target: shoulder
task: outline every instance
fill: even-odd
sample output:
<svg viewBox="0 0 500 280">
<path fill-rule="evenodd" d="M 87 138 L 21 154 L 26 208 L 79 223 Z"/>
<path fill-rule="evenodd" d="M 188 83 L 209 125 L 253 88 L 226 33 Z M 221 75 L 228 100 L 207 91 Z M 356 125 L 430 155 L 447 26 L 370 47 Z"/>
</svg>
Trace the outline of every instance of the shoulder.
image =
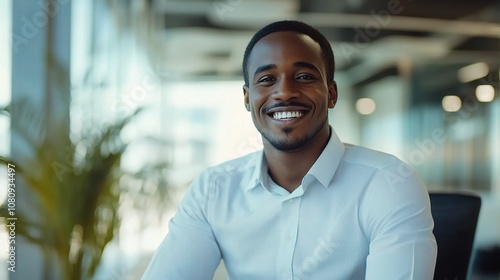
<svg viewBox="0 0 500 280">
<path fill-rule="evenodd" d="M 206 169 L 205 174 L 211 177 L 216 176 L 225 176 L 240 175 L 246 173 L 250 173 L 254 171 L 262 160 L 262 151 L 258 151 L 233 159 L 232 159 Z"/>
<path fill-rule="evenodd" d="M 405 200 L 417 196 L 422 197 L 427 192 L 423 182 L 413 167 L 393 155 L 360 146 L 345 144 L 344 163 L 350 171 L 350 174 L 365 175 L 368 181 L 366 185 L 365 196 L 379 200 Z"/>
<path fill-rule="evenodd" d="M 185 208 L 202 209 L 205 213 L 206 217 L 210 216 L 208 211 L 217 205 L 220 200 L 228 201 L 238 193 L 238 187 L 250 181 L 250 179 L 259 163 L 259 152 L 255 152 L 208 168 L 199 174 L 191 184 L 183 198 L 182 204 Z"/>
<path fill-rule="evenodd" d="M 361 146 L 344 143 L 345 151 L 343 160 L 347 163 L 354 164 L 376 169 L 384 169 L 393 167 L 405 163 L 395 156 L 387 153 L 371 149 Z"/>
<path fill-rule="evenodd" d="M 228 190 L 237 186 L 245 186 L 253 179 L 260 170 L 258 170 L 261 165 L 263 155 L 262 151 L 257 151 L 219 164 L 208 168 L 201 173 L 193 183 L 191 187 L 204 189 L 207 191 L 217 189 L 217 192 L 224 190 Z"/>
<path fill-rule="evenodd" d="M 371 236 L 386 229 L 395 228 L 405 225 L 410 229 L 418 230 L 418 227 L 411 226 L 416 224 L 426 227 L 433 224 L 430 215 L 430 206 L 428 192 L 424 183 L 413 167 L 393 155 L 359 146 L 347 145 L 344 156 L 345 164 L 350 165 L 350 173 L 356 176 L 353 181 L 365 175 L 366 183 L 360 188 L 359 207 L 359 213 L 365 232 Z"/>
</svg>

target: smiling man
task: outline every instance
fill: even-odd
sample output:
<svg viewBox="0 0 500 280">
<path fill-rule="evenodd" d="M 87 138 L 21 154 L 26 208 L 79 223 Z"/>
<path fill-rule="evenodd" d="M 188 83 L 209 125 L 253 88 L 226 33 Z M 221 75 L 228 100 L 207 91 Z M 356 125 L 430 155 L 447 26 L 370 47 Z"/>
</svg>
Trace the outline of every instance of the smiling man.
<svg viewBox="0 0 500 280">
<path fill-rule="evenodd" d="M 270 167 L 269 172 L 272 179 L 282 187 L 291 192 L 299 186 L 303 178 L 322 152 L 328 141 L 330 133 L 328 121 L 328 108 L 333 108 L 337 99 L 336 85 L 333 79 L 333 66 L 327 64 L 329 60 L 333 63 L 333 55 L 331 49 L 325 50 L 327 56 L 324 56 L 321 46 L 309 36 L 293 31 L 282 31 L 268 34 L 257 41 L 252 40 L 246 53 L 244 62 L 245 76 L 244 94 L 246 108 L 251 112 L 254 124 L 263 137 L 266 158 Z"/>
<path fill-rule="evenodd" d="M 221 259 L 225 262 L 229 278 L 241 280 L 279 279 L 432 279 L 436 257 L 436 244 L 432 232 L 433 226 L 427 190 L 411 168 L 393 156 L 361 147 L 342 143 L 328 123 L 328 110 L 334 108 L 337 100 L 337 88 L 334 79 L 334 56 L 329 43 L 321 33 L 304 23 L 293 21 L 283 21 L 270 24 L 257 32 L 247 46 L 243 60 L 244 86 L 244 103 L 262 137 L 265 149 L 206 170 L 194 182 L 185 196 L 169 226 L 169 232 L 144 274 L 143 279 L 211 279 Z"/>
</svg>

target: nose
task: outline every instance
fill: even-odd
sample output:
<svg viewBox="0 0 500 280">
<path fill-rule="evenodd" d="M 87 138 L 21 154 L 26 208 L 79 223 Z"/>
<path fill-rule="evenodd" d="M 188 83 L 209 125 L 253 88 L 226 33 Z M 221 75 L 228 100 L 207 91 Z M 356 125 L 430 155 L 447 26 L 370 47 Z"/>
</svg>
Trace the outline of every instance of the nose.
<svg viewBox="0 0 500 280">
<path fill-rule="evenodd" d="M 277 81 L 274 86 L 273 97 L 275 100 L 286 101 L 297 97 L 301 94 L 300 93 L 294 84 L 294 81 L 285 77 L 283 77 Z"/>
</svg>

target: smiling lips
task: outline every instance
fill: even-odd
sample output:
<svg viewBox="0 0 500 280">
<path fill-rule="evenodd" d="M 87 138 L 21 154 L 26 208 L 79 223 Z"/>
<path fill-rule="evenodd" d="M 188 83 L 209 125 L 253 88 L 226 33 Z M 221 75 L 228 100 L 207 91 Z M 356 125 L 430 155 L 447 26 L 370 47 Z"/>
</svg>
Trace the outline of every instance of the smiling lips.
<svg viewBox="0 0 500 280">
<path fill-rule="evenodd" d="M 286 120 L 298 118 L 304 115 L 303 114 L 303 113 L 299 111 L 283 111 L 281 112 L 276 112 L 272 113 L 272 118 L 279 120 Z"/>
<path fill-rule="evenodd" d="M 282 121 L 288 121 L 301 118 L 307 114 L 311 110 L 308 106 L 300 104 L 291 104 L 287 105 L 283 104 L 276 104 L 268 109 L 266 113 L 269 117 L 275 120 Z"/>
</svg>

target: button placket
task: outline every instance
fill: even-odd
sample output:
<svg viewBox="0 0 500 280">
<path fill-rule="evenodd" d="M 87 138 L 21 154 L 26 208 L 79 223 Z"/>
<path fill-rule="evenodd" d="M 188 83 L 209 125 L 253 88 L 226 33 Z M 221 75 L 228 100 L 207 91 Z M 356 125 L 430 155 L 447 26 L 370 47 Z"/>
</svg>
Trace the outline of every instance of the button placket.
<svg viewBox="0 0 500 280">
<path fill-rule="evenodd" d="M 295 197 L 282 202 L 281 213 L 281 233 L 282 239 L 280 243 L 280 250 L 278 264 L 278 269 L 281 273 L 279 274 L 281 279 L 292 279 L 293 273 L 292 275 L 293 258 L 295 251 L 295 247 L 297 235 L 298 225 L 299 207 L 299 203 L 300 198 Z"/>
</svg>

